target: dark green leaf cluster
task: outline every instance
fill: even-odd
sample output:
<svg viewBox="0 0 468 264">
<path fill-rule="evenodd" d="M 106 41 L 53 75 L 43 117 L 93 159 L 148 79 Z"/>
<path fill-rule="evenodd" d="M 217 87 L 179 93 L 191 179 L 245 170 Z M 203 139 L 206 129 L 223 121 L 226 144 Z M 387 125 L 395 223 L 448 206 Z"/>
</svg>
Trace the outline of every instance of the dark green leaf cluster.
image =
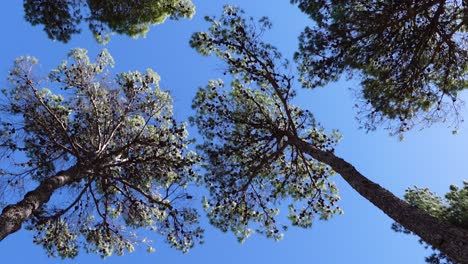
<svg viewBox="0 0 468 264">
<path fill-rule="evenodd" d="M 36 78 L 33 73 L 36 60 L 29 57 L 18 58 L 10 76 L 12 88 L 4 91 L 6 102 L 3 109 L 10 120 L 2 122 L 1 133 L 15 139 L 16 144 L 3 144 L 9 151 L 26 153 L 26 160 L 20 162 L 10 171 L 4 171 L 1 179 L 11 184 L 19 179 L 40 182 L 54 176 L 62 169 L 73 167 L 78 172 L 72 184 L 63 188 L 63 192 L 54 195 L 49 203 L 36 212 L 29 224 L 30 229 L 37 231 L 34 242 L 43 246 L 51 256 L 75 257 L 81 245 L 88 251 L 107 256 L 113 253 L 122 254 L 124 250 L 131 251 L 140 239 L 136 232 L 140 228 L 150 229 L 163 235 L 174 248 L 186 251 L 202 238 L 202 231 L 198 226 L 198 214 L 194 209 L 186 206 L 191 197 L 185 189 L 188 183 L 197 181 L 198 176 L 191 167 L 200 160 L 194 153 L 187 150 L 188 141 L 185 125 L 175 122 L 172 112 L 172 100 L 169 94 L 158 87 L 159 76 L 149 68 L 146 73 L 134 72 L 122 73 L 111 79 L 107 68 L 113 65 L 113 59 L 105 50 L 101 52 L 95 62 L 90 62 L 85 49 L 75 49 L 69 53 L 69 58 L 51 72 L 46 80 Z M 50 89 L 40 87 L 46 84 Z M 60 91 L 59 95 L 52 91 Z"/>
<path fill-rule="evenodd" d="M 80 13 L 82 6 L 82 1 L 78 0 L 66 0 L 62 1 L 50 0 L 25 0 L 24 3 L 25 19 L 33 25 L 37 25 L 41 24 L 44 26 L 44 30 L 50 39 L 66 42 L 70 40 L 71 35 L 79 33 L 81 31 L 78 27 L 83 18 Z"/>
<path fill-rule="evenodd" d="M 227 64 L 227 72 L 233 77 L 229 89 L 225 88 L 221 80 L 210 82 L 206 87 L 199 90 L 193 104 L 196 114 L 192 119 L 207 142 L 198 146 L 204 154 L 206 173 L 203 180 L 211 194 L 204 204 L 212 224 L 224 231 L 231 230 L 241 242 L 254 231 L 276 239 L 282 238 L 278 216 L 281 202 L 289 203 L 289 218 L 294 226 L 309 227 L 317 214 L 323 219 L 327 219 L 340 210 L 335 204 L 339 199 L 335 185 L 328 179 L 334 173 L 328 166 L 312 159 L 291 144 L 288 137 L 292 135 L 297 135 L 319 149 L 332 151 L 338 138 L 334 136 L 327 136 L 316 123 L 311 113 L 291 104 L 295 93 L 292 87 L 292 77 L 278 72 L 285 69 L 287 63 L 281 60 L 281 55 L 274 47 L 260 41 L 260 36 L 271 24 L 264 18 L 255 27 L 253 19 L 247 21 L 242 17 L 243 11 L 235 7 L 226 6 L 222 17 L 218 19 L 210 17 L 206 19 L 212 24 L 207 32 L 198 32 L 192 36 L 191 45 L 201 53 L 207 55 L 214 53 Z"/>
<path fill-rule="evenodd" d="M 452 184 L 450 187 L 450 191 L 442 198 L 428 189 L 415 187 L 407 189 L 404 196 L 405 200 L 410 204 L 443 221 L 462 228 L 468 230 L 468 182 L 464 181 L 462 189 Z M 432 264 L 449 263 L 455 263 L 443 253 L 436 251 L 426 258 L 426 262 Z M 407 230 L 395 222 L 392 226 L 393 231 L 410 234 L 411 232 Z M 430 246 L 421 240 L 420 241 L 427 248 Z"/>
<path fill-rule="evenodd" d="M 191 18 L 195 12 L 195 8 L 190 0 L 140 0 L 136 1 L 116 0 L 109 0 L 105 1 L 97 0 L 66 0 L 62 1 L 50 0 L 24 0 L 25 19 L 33 25 L 42 24 L 46 32 L 51 39 L 65 42 L 69 41 L 72 35 L 80 32 L 80 23 L 83 21 L 88 24 L 97 41 L 101 42 L 108 42 L 111 33 L 124 34 L 133 37 L 144 36 L 151 25 L 163 23 L 168 16 L 173 19 L 186 18 Z"/>
<path fill-rule="evenodd" d="M 374 129 L 376 125 L 385 124 L 396 133 L 402 133 L 418 124 L 427 125 L 450 118 L 455 126 L 462 120 L 458 113 L 459 102 L 458 93 L 468 87 L 467 78 L 468 53 L 467 46 L 467 6 L 460 1 L 421 0 L 401 1 L 384 1 L 362 0 L 357 1 L 325 0 L 291 0 L 296 4 L 316 22 L 315 26 L 306 28 L 300 37 L 300 47 L 295 57 L 300 64 L 301 80 L 306 87 L 317 87 L 338 79 L 345 72 L 359 72 L 362 80 L 362 91 L 358 93 L 361 100 L 359 104 L 359 117 L 367 130 Z"/>
</svg>

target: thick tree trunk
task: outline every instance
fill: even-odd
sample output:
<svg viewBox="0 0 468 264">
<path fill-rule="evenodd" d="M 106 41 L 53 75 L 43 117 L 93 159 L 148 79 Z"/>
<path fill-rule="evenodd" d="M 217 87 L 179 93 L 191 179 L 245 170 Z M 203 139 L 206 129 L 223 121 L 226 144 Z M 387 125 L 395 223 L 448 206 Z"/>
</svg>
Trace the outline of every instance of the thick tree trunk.
<svg viewBox="0 0 468 264">
<path fill-rule="evenodd" d="M 349 163 L 329 152 L 323 151 L 296 137 L 290 134 L 289 139 L 290 143 L 294 145 L 317 160 L 329 165 L 338 173 L 361 195 L 380 209 L 391 218 L 407 229 L 411 231 L 425 241 L 459 263 L 468 264 L 468 231 L 458 227 L 442 222 L 420 210 L 410 205 L 379 185 L 366 178 Z"/>
<path fill-rule="evenodd" d="M 75 166 L 60 172 L 54 176 L 40 183 L 40 185 L 35 189 L 27 193 L 21 201 L 13 205 L 9 205 L 4 208 L 0 216 L 0 241 L 9 235 L 19 230 L 24 222 L 30 218 L 36 210 L 49 201 L 50 198 L 54 191 L 77 180 L 77 177 L 79 177 L 80 171 L 79 167 Z"/>
</svg>

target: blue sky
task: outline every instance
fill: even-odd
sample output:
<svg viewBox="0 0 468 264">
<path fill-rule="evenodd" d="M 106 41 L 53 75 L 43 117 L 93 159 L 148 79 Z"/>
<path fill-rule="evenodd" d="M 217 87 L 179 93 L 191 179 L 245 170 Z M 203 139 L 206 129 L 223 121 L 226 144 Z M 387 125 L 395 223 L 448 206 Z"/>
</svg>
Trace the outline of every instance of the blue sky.
<svg viewBox="0 0 468 264">
<path fill-rule="evenodd" d="M 134 252 L 121 257 L 113 256 L 103 260 L 96 256 L 83 253 L 73 260 L 49 259 L 41 248 L 32 243 L 32 234 L 23 230 L 8 237 L 0 243 L 1 263 L 155 263 L 246 263 L 318 263 L 322 264 L 339 263 L 424 263 L 424 256 L 429 255 L 413 236 L 394 233 L 390 228 L 393 221 L 354 191 L 338 175 L 334 177 L 341 194 L 340 205 L 346 214 L 336 216 L 328 222 L 316 221 L 311 229 L 292 228 L 287 231 L 283 240 L 278 243 L 255 234 L 243 244 L 239 244 L 233 235 L 223 233 L 208 225 L 206 218 L 201 219 L 206 229 L 205 244 L 197 246 L 187 254 L 171 249 L 154 236 L 156 252 L 149 255 L 142 246 Z M 301 91 L 298 103 L 314 112 L 317 119 L 328 129 L 339 129 L 344 138 L 337 148 L 337 154 L 354 165 L 361 173 L 401 197 L 407 187 L 414 186 L 427 187 L 440 194 L 447 192 L 450 184 L 462 184 L 468 170 L 468 159 L 466 154 L 468 128 L 463 124 L 458 135 L 452 135 L 450 128 L 443 124 L 434 126 L 428 129 L 410 131 L 402 142 L 382 129 L 369 133 L 359 129 L 355 116 L 353 93 L 349 90 L 358 88 L 357 82 L 352 80 L 338 82 L 316 90 Z M 106 47 L 116 60 L 115 72 L 151 68 L 161 75 L 161 86 L 173 94 L 175 114 L 179 120 L 184 120 L 191 114 L 191 100 L 197 88 L 206 84 L 208 80 L 223 77 L 223 64 L 212 58 L 202 57 L 189 47 L 188 40 L 193 32 L 207 29 L 208 24 L 203 21 L 204 15 L 219 14 L 224 4 L 235 4 L 245 9 L 248 14 L 255 17 L 269 16 L 273 23 L 273 30 L 265 35 L 265 39 L 278 47 L 286 57 L 291 57 L 297 46 L 297 36 L 304 27 L 312 22 L 287 0 L 242 0 L 232 1 L 196 0 L 197 14 L 192 20 L 170 21 L 152 28 L 145 38 L 134 39 L 115 35 Z M 7 86 L 6 77 L 14 59 L 19 56 L 30 55 L 38 57 L 44 73 L 61 62 L 70 49 L 79 47 L 88 49 L 91 57 L 97 54 L 104 46 L 97 44 L 86 29 L 66 44 L 50 41 L 40 26 L 33 27 L 23 19 L 22 1 L 12 0 L 3 2 L 0 11 L 0 33 L 2 37 L 0 59 L 0 87 Z M 189 130 L 195 137 L 195 129 Z"/>
</svg>

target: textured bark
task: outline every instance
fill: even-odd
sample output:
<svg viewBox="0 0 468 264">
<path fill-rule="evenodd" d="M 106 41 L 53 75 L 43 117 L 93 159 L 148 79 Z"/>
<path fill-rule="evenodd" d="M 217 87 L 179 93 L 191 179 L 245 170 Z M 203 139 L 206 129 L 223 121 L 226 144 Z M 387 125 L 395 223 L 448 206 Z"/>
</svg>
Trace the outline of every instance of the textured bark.
<svg viewBox="0 0 468 264">
<path fill-rule="evenodd" d="M 330 152 L 323 151 L 300 139 L 291 134 L 289 138 L 290 143 L 294 145 L 317 160 L 329 165 L 347 181 L 358 193 L 384 212 L 384 213 L 404 227 L 417 235 L 426 242 L 444 253 L 452 259 L 462 264 L 468 264 L 468 231 L 464 229 L 443 222 L 410 205 L 379 185 L 366 178 L 349 163 Z"/>
<path fill-rule="evenodd" d="M 13 205 L 9 205 L 4 208 L 0 216 L 0 241 L 9 235 L 19 230 L 24 222 L 30 218 L 36 210 L 48 202 L 54 191 L 75 181 L 76 181 L 80 173 L 79 167 L 75 166 L 60 172 L 54 176 L 40 183 L 40 185 L 35 189 L 27 193 L 21 201 Z"/>
</svg>

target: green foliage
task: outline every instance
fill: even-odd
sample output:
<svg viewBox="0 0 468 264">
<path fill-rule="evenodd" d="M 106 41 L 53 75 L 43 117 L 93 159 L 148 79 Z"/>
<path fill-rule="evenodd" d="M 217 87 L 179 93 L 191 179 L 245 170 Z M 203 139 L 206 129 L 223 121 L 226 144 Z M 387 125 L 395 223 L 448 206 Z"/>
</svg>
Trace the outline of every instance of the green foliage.
<svg viewBox="0 0 468 264">
<path fill-rule="evenodd" d="M 47 78 L 39 78 L 33 73 L 37 60 L 28 56 L 17 59 L 9 77 L 13 87 L 4 91 L 5 101 L 0 131 L 3 136 L 3 149 L 12 159 L 26 153 L 26 158 L 16 162 L 10 171 L 2 171 L 1 183 L 12 189 L 18 189 L 20 185 L 39 182 L 54 176 L 62 169 L 76 167 L 79 172 L 74 181 L 53 196 L 50 202 L 40 208 L 29 222 L 28 228 L 36 232 L 34 242 L 44 247 L 50 256 L 75 257 L 80 247 L 104 257 L 114 253 L 121 254 L 125 251 L 132 251 L 139 241 L 148 244 L 148 240 L 137 236 L 139 228 L 150 229 L 164 236 L 170 245 L 185 252 L 197 242 L 202 240 L 202 231 L 198 226 L 198 213 L 187 205 L 192 197 L 184 190 L 188 183 L 199 180 L 192 168 L 199 158 L 187 149 L 188 143 L 185 125 L 175 122 L 172 112 L 172 100 L 169 94 L 158 87 L 159 76 L 149 68 L 145 73 L 135 72 L 120 73 L 113 79 L 107 69 L 113 65 L 113 59 L 105 49 L 92 63 L 84 49 L 74 49 L 69 54 L 69 58 L 52 71 Z"/>
<path fill-rule="evenodd" d="M 295 58 L 300 64 L 301 80 L 305 87 L 317 87 L 336 80 L 345 72 L 349 73 L 358 72 L 362 82 L 362 91 L 357 93 L 360 99 L 358 116 L 367 130 L 375 129 L 376 125 L 384 124 L 395 133 L 402 133 L 417 125 L 428 125 L 439 121 L 452 120 L 455 127 L 462 120 L 458 113 L 459 103 L 458 93 L 467 88 L 468 58 L 467 42 L 466 6 L 460 1 L 442 1 L 422 0 L 400 1 L 379 1 L 367 0 L 351 1 L 329 0 L 291 0 L 296 4 L 316 22 L 314 26 L 306 28 L 300 37 L 300 46 Z"/>
<path fill-rule="evenodd" d="M 462 189 L 452 184 L 450 187 L 450 191 L 442 198 L 428 189 L 415 187 L 407 189 L 404 196 L 405 200 L 411 205 L 418 208 L 435 217 L 443 221 L 462 228 L 468 230 L 468 182 L 464 181 Z M 455 263 L 442 253 L 436 251 L 433 254 L 426 258 L 426 262 L 431 264 L 448 263 Z M 394 231 L 410 234 L 411 232 L 402 227 L 399 224 L 395 223 L 391 226 Z M 427 249 L 429 246 L 421 240 L 420 241 Z"/>
<path fill-rule="evenodd" d="M 49 38 L 63 42 L 68 42 L 72 35 L 80 32 L 79 24 L 83 21 L 88 23 L 90 29 L 98 42 L 103 43 L 108 41 L 112 33 L 124 34 L 133 37 L 144 36 L 151 25 L 163 23 L 168 16 L 173 19 L 186 18 L 191 18 L 195 12 L 195 8 L 190 0 L 140 0 L 136 1 L 116 0 L 108 0 L 104 1 L 98 0 L 65 0 L 61 1 L 51 0 L 24 0 L 25 19 L 33 25 L 42 24 Z"/>
<path fill-rule="evenodd" d="M 214 54 L 227 64 L 227 71 L 232 77 L 229 89 L 225 88 L 222 80 L 211 81 L 205 88 L 200 88 L 193 102 L 196 115 L 192 118 L 206 142 L 198 146 L 205 159 L 204 167 L 206 171 L 204 182 L 211 193 L 204 204 L 212 224 L 224 231 L 231 230 L 241 242 L 254 231 L 275 239 L 281 239 L 281 225 L 285 230 L 287 225 L 281 224 L 277 216 L 282 203 L 287 202 L 289 209 L 288 217 L 293 225 L 306 228 L 311 226 L 316 214 L 322 219 L 327 219 L 340 210 L 335 204 L 339 199 L 335 185 L 328 180 L 334 173 L 328 166 L 309 157 L 289 142 L 288 135 L 294 134 L 302 138 L 317 148 L 332 151 L 335 143 L 338 139 L 337 135 L 327 136 L 315 121 L 311 113 L 290 103 L 296 93 L 292 88 L 292 77 L 278 72 L 287 70 L 287 62 L 282 61 L 280 53 L 272 46 L 260 41 L 260 35 L 272 25 L 267 19 L 263 17 L 256 26 L 253 19 L 247 20 L 242 17 L 243 11 L 237 7 L 225 6 L 223 15 L 218 19 L 209 16 L 205 19 L 212 24 L 208 31 L 195 33 L 192 37 L 191 44 L 200 54 L 209 55 Z"/>
</svg>

